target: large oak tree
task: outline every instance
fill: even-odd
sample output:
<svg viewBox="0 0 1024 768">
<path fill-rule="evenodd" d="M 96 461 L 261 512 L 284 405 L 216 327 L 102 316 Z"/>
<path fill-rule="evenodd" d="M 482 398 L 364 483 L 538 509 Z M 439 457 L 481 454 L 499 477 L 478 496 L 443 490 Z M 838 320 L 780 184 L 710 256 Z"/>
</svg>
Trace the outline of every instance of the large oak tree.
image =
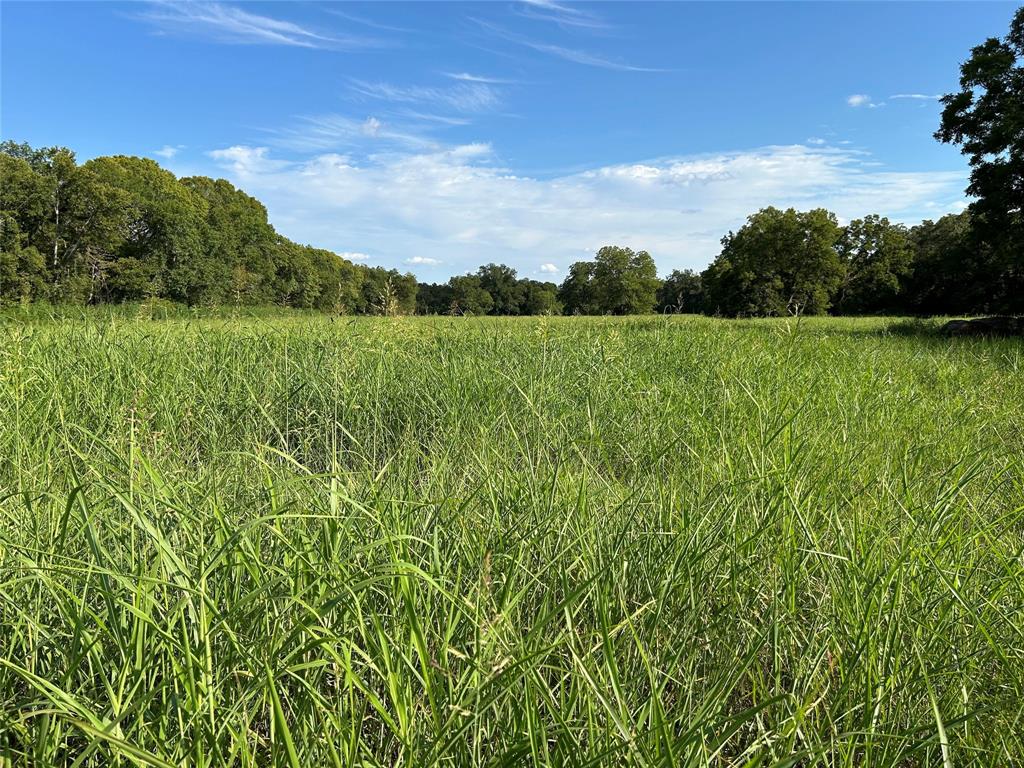
<svg viewBox="0 0 1024 768">
<path fill-rule="evenodd" d="M 941 126 L 935 135 L 940 141 L 957 144 L 969 159 L 971 171 L 968 193 L 977 198 L 971 205 L 973 230 L 980 249 L 984 248 L 988 256 L 986 272 L 987 298 L 985 309 L 996 310 L 1024 311 L 1024 11 L 1023 7 L 1016 12 L 1006 38 L 991 38 L 973 49 L 970 58 L 961 65 L 960 91 L 944 96 Z"/>
</svg>

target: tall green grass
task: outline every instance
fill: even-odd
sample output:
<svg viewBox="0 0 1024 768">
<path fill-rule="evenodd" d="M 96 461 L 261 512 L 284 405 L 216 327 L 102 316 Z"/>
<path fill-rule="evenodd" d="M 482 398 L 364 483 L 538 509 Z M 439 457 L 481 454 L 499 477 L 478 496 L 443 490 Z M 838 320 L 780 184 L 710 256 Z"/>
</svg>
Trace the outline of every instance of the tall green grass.
<svg viewBox="0 0 1024 768">
<path fill-rule="evenodd" d="M 55 319 L 17 317 L 0 325 L 0 764 L 44 766 L 820 765 L 839 766 L 1021 765 L 1024 758 L 1024 347 L 1018 340 L 961 340 L 889 332 L 883 320 L 725 321 L 695 318 L 595 319 L 330 319 L 299 315 L 149 319 L 128 313 L 87 313 Z"/>
</svg>

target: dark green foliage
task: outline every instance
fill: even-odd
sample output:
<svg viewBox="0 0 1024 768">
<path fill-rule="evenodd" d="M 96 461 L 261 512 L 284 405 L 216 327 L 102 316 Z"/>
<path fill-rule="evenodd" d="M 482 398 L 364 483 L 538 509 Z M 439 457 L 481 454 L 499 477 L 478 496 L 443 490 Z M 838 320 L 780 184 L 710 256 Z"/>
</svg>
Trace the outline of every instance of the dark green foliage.
<svg viewBox="0 0 1024 768">
<path fill-rule="evenodd" d="M 988 281 L 986 277 L 989 260 L 986 247 L 978 242 L 972 231 L 972 216 L 968 210 L 960 214 L 943 216 L 935 222 L 928 220 L 910 229 L 909 238 L 913 251 L 913 266 L 901 304 L 901 310 L 909 314 L 926 314 L 981 313 L 989 309 L 991 297 L 987 289 Z"/>
<path fill-rule="evenodd" d="M 525 295 L 525 287 L 517 277 L 516 270 L 503 264 L 496 264 L 492 263 L 480 267 L 477 272 L 481 288 L 491 296 L 493 302 L 488 314 L 501 315 L 516 315 L 521 314 L 521 308 Z"/>
<path fill-rule="evenodd" d="M 566 314 L 599 314 L 598 308 L 592 285 L 595 266 L 592 262 L 581 261 L 571 264 L 569 272 L 559 289 L 558 297 L 562 304 Z"/>
<path fill-rule="evenodd" d="M 560 314 L 563 309 L 558 298 L 558 288 L 554 283 L 531 280 L 522 280 L 523 292 L 523 298 L 519 314 L 524 315 L 539 315 Z"/>
<path fill-rule="evenodd" d="M 26 245 L 26 237 L 20 230 L 15 216 L 5 211 L 0 211 L 0 304 L 16 303 L 35 300 L 44 296 L 46 272 L 44 259 L 34 246 Z"/>
<path fill-rule="evenodd" d="M 630 249 L 616 246 L 605 246 L 600 249 L 595 258 L 592 286 L 598 306 L 603 314 L 625 315 L 630 314 L 646 314 L 653 311 L 656 301 L 656 294 L 659 283 L 655 263 L 647 251 L 634 252 Z"/>
<path fill-rule="evenodd" d="M 268 303 L 346 313 L 411 314 L 416 310 L 416 282 L 413 275 L 353 264 L 326 250 L 296 244 L 273 231 L 263 205 L 226 181 L 200 177 L 178 179 L 151 160 L 128 156 L 100 157 L 78 166 L 73 153 L 60 147 L 33 149 L 29 145 L 4 142 L 0 149 L 0 301 L 8 303 L 43 299 L 74 304 L 167 299 L 190 305 L 252 305 Z"/>
<path fill-rule="evenodd" d="M 844 229 L 839 242 L 839 253 L 845 265 L 845 275 L 837 302 L 837 307 L 842 314 L 889 314 L 899 310 L 901 296 L 912 267 L 913 255 L 906 228 L 876 215 L 871 215 L 853 221 Z"/>
<path fill-rule="evenodd" d="M 276 301 L 274 252 L 278 237 L 268 222 L 266 209 L 261 203 L 222 179 L 216 180 L 205 177 L 186 177 L 180 182 L 207 201 L 207 246 L 210 259 L 229 271 L 226 284 L 227 301 L 236 304 L 270 303 Z"/>
<path fill-rule="evenodd" d="M 681 313 L 694 314 L 699 313 L 703 310 L 704 296 L 701 276 L 692 270 L 675 270 L 662 283 L 657 292 L 657 311 L 661 313 Z"/>
<path fill-rule="evenodd" d="M 450 313 L 453 292 L 450 284 L 439 284 L 423 283 L 418 286 L 416 310 L 417 314 L 430 315 L 441 315 Z"/>
<path fill-rule="evenodd" d="M 451 306 L 451 314 L 476 315 L 486 315 L 491 311 L 494 305 L 494 300 L 484 287 L 481 278 L 476 275 L 465 275 L 452 278 L 449 283 L 452 291 Z"/>
<path fill-rule="evenodd" d="M 395 270 L 388 270 L 380 267 L 364 268 L 364 277 L 361 300 L 355 307 L 356 312 L 362 314 L 379 314 L 383 315 L 410 314 L 416 312 L 416 298 L 418 287 L 415 277 L 409 273 L 402 274 Z"/>
<path fill-rule="evenodd" d="M 723 250 L 703 275 L 708 307 L 711 312 L 734 316 L 749 315 L 823 314 L 828 311 L 845 273 L 837 248 L 841 233 L 835 215 L 823 209 L 801 212 L 768 207 L 749 217 L 747 223 L 736 233 L 731 232 L 722 240 Z"/>
<path fill-rule="evenodd" d="M 230 281 L 230 266 L 212 257 L 207 222 L 209 206 L 206 200 L 151 160 L 134 157 L 116 156 L 98 158 L 85 164 L 81 169 L 92 176 L 92 196 L 109 195 L 101 204 L 109 202 L 110 230 L 102 242 L 94 243 L 98 250 L 88 258 L 90 269 L 100 287 L 105 287 L 109 268 L 123 259 L 133 260 L 128 284 L 115 291 L 115 298 L 137 299 L 144 295 L 159 295 L 188 304 L 216 304 L 226 299 L 224 292 Z"/>
<path fill-rule="evenodd" d="M 605 246 L 598 251 L 593 262 L 576 262 L 570 267 L 569 274 L 559 290 L 559 298 L 569 314 L 608 314 L 612 315 L 647 314 L 654 310 L 660 283 L 654 261 L 646 251 L 635 252 L 631 249 L 617 246 Z"/>
<path fill-rule="evenodd" d="M 354 264 L 327 250 L 295 243 L 274 231 L 262 203 L 222 179 L 197 176 L 178 179 L 152 160 L 126 156 L 100 157 L 79 166 L 72 151 L 58 146 L 38 149 L 8 141 L 0 145 L 0 304 L 42 301 L 77 304 L 169 300 L 191 306 L 252 306 L 270 304 L 348 314 L 448 314 L 499 315 L 696 313 L 738 315 L 824 314 L 940 314 L 1019 310 L 1024 288 L 1019 286 L 1021 241 L 1009 239 L 1016 225 L 1013 189 L 999 220 L 1002 236 L 993 236 L 990 202 L 909 229 L 872 214 L 841 228 L 834 214 L 821 209 L 804 212 L 767 208 L 751 216 L 741 229 L 724 237 L 722 252 L 702 274 L 678 269 L 661 282 L 650 254 L 616 246 L 601 247 L 593 260 L 573 263 L 561 285 L 522 278 L 508 265 L 491 263 L 442 285 L 418 284 L 413 274 Z M 953 100 L 965 125 L 977 127 L 976 114 L 1003 114 L 979 95 L 980 101 Z M 972 148 L 997 146 L 972 137 L 965 128 L 949 129 L 949 136 Z M 1003 169 L 1017 168 L 1019 148 L 1007 139 Z M 1012 42 L 991 41 L 979 50 L 1017 50 Z M 978 61 L 969 72 L 988 71 L 985 56 Z"/>
<path fill-rule="evenodd" d="M 1006 38 L 991 38 L 972 50 L 970 58 L 961 65 L 960 92 L 944 95 L 941 126 L 934 136 L 942 142 L 959 144 L 963 153 L 969 157 L 971 176 L 967 192 L 976 198 L 971 207 L 977 249 L 976 260 L 982 259 L 981 273 L 992 309 L 1024 312 L 1024 7 L 1016 12 Z"/>
<path fill-rule="evenodd" d="M 552 283 L 518 278 L 515 269 L 502 264 L 491 263 L 480 267 L 476 273 L 452 277 L 447 284 L 420 284 L 417 302 L 417 312 L 421 314 L 517 315 L 533 315 L 560 314 L 561 305 L 558 299 L 558 287 Z"/>
</svg>

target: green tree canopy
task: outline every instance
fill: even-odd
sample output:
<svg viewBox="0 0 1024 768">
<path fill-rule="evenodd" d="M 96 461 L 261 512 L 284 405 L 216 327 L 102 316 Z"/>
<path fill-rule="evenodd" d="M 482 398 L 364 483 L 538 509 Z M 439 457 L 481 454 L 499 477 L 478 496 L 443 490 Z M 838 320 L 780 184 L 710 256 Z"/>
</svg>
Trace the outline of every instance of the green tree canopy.
<svg viewBox="0 0 1024 768">
<path fill-rule="evenodd" d="M 877 215 L 871 215 L 853 221 L 844 228 L 839 243 L 839 253 L 846 265 L 845 276 L 837 303 L 840 312 L 858 314 L 884 314 L 898 311 L 905 282 L 912 270 L 913 253 L 906 228 Z"/>
<path fill-rule="evenodd" d="M 130 298 L 137 298 L 139 293 L 164 295 L 175 300 L 191 303 L 217 303 L 225 300 L 231 276 L 230 266 L 213 258 L 208 249 L 209 234 L 207 222 L 208 204 L 202 197 L 152 160 L 136 157 L 115 156 L 93 159 L 83 166 L 99 183 L 120 193 L 124 201 L 119 224 L 120 242 L 116 245 L 114 270 L 120 290 Z M 129 284 L 122 276 L 126 264 L 131 266 L 132 279 Z M 143 284 L 135 282 L 141 275 Z"/>
<path fill-rule="evenodd" d="M 563 306 L 564 310 L 567 314 L 598 314 L 599 312 L 593 288 L 593 280 L 595 265 L 588 261 L 579 261 L 570 265 L 567 276 L 559 287 L 558 297 Z"/>
<path fill-rule="evenodd" d="M 484 315 L 489 313 L 493 306 L 493 299 L 484 287 L 479 275 L 465 275 L 452 278 L 449 283 L 452 292 L 451 307 L 453 314 L 476 315 Z"/>
<path fill-rule="evenodd" d="M 554 283 L 531 280 L 523 280 L 521 283 L 524 295 L 519 314 L 528 315 L 537 315 L 560 314 L 562 310 L 561 304 L 558 299 L 558 288 Z"/>
<path fill-rule="evenodd" d="M 906 280 L 907 286 L 901 298 L 901 310 L 913 314 L 937 314 L 974 313 L 986 310 L 990 305 L 991 297 L 988 292 L 986 275 L 990 262 L 986 247 L 976 241 L 972 227 L 971 212 L 965 211 L 959 214 L 949 214 L 935 221 L 927 220 L 912 228 L 908 235 L 913 254 L 912 271 Z"/>
<path fill-rule="evenodd" d="M 605 246 L 600 249 L 592 262 L 581 261 L 571 264 L 567 277 L 559 288 L 558 297 L 568 314 L 646 314 L 652 312 L 657 300 L 657 292 L 660 285 L 654 261 L 646 251 L 635 252 L 631 249 L 617 246 Z"/>
<path fill-rule="evenodd" d="M 480 280 L 480 286 L 491 296 L 492 304 L 489 314 L 500 315 L 519 315 L 524 298 L 525 286 L 517 277 L 516 270 L 503 264 L 490 263 L 479 268 L 477 274 Z"/>
<path fill-rule="evenodd" d="M 651 256 L 645 251 L 635 252 L 628 248 L 613 246 L 604 246 L 596 253 L 593 277 L 593 291 L 596 303 L 601 313 L 618 315 L 631 314 L 646 314 L 652 312 L 656 303 L 656 295 L 659 285 L 656 266 Z"/>
<path fill-rule="evenodd" d="M 944 95 L 941 125 L 935 135 L 940 141 L 960 145 L 971 166 L 970 183 L 966 191 L 977 198 L 971 205 L 975 236 L 987 249 L 988 262 L 985 266 L 987 288 L 993 308 L 1024 312 L 1024 10 L 1023 6 L 1016 12 L 1005 39 L 991 38 L 972 50 L 970 58 L 961 65 L 960 92 Z"/>
<path fill-rule="evenodd" d="M 735 233 L 731 232 L 724 237 L 722 252 L 702 275 L 709 311 L 730 315 L 782 315 L 792 312 L 823 314 L 830 308 L 832 299 L 842 282 L 845 271 L 837 249 L 841 231 L 835 215 L 823 209 L 801 212 L 768 207 L 749 217 L 746 224 Z"/>
<path fill-rule="evenodd" d="M 661 313 L 700 313 L 703 309 L 704 299 L 702 281 L 701 276 L 692 270 L 674 270 L 663 282 L 657 291 L 657 311 Z"/>
</svg>

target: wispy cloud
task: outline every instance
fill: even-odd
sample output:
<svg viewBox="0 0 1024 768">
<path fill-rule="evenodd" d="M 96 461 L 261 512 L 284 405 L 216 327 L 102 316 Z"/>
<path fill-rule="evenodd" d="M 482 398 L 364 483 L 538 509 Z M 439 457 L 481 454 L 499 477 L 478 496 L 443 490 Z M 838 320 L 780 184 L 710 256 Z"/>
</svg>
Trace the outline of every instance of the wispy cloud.
<svg viewBox="0 0 1024 768">
<path fill-rule="evenodd" d="M 421 122 L 436 123 L 448 126 L 463 126 L 468 125 L 472 122 L 467 118 L 457 117 L 421 112 L 413 110 L 403 110 L 400 114 L 404 117 Z"/>
<path fill-rule="evenodd" d="M 359 252 L 343 251 L 338 254 L 339 256 L 350 261 L 368 261 L 372 257 L 365 253 Z"/>
<path fill-rule="evenodd" d="M 267 141 L 275 146 L 299 152 L 318 152 L 338 150 L 353 150 L 370 146 L 375 150 L 390 146 L 407 149 L 424 150 L 438 148 L 438 142 L 416 126 L 403 124 L 396 125 L 373 115 L 360 119 L 338 114 L 321 115 L 296 117 L 291 125 L 266 131 Z"/>
<path fill-rule="evenodd" d="M 386 24 L 361 16 L 341 11 L 334 8 L 325 8 L 326 12 L 340 18 L 374 29 L 385 31 L 400 33 L 413 33 L 416 31 L 407 28 Z"/>
<path fill-rule="evenodd" d="M 537 51 L 583 65 L 617 71 L 634 72 L 664 72 L 668 70 L 649 67 L 639 66 L 616 60 L 609 59 L 586 51 L 533 40 L 524 36 L 512 32 L 492 23 L 479 19 L 473 19 L 481 28 L 502 39 Z"/>
<path fill-rule="evenodd" d="M 823 146 L 827 144 L 827 140 L 823 138 L 817 137 L 811 137 L 806 140 L 807 144 L 815 146 Z"/>
<path fill-rule="evenodd" d="M 849 106 L 855 108 L 860 108 L 865 107 L 873 109 L 885 106 L 885 102 L 873 102 L 868 94 L 854 94 L 847 97 L 846 101 Z"/>
<path fill-rule="evenodd" d="M 488 144 L 472 144 L 442 150 L 406 153 L 390 152 L 359 158 L 325 153 L 297 162 L 279 164 L 267 149 L 234 146 L 213 155 L 234 182 L 266 203 L 274 225 L 288 237 L 341 251 L 360 250 L 374 255 L 374 263 L 398 266 L 412 254 L 408 267 L 438 267 L 431 260 L 456 273 L 477 267 L 484 259 L 508 263 L 526 273 L 546 272 L 541 265 L 570 263 L 601 246 L 614 243 L 650 250 L 663 270 L 703 266 L 719 252 L 721 236 L 742 224 L 746 216 L 765 206 L 827 207 L 846 221 L 875 211 L 907 224 L 960 209 L 967 174 L 962 171 L 900 172 L 877 163 L 871 155 L 851 149 L 798 145 L 658 159 L 603 167 L 546 178 L 529 177 L 501 166 Z"/>
<path fill-rule="evenodd" d="M 263 175 L 281 172 L 290 166 L 289 162 L 270 158 L 268 147 L 252 147 L 244 145 L 236 145 L 227 148 L 210 151 L 207 155 L 236 174 L 243 175 L 259 174 Z"/>
<path fill-rule="evenodd" d="M 585 28 L 595 30 L 608 28 L 608 23 L 596 14 L 586 10 L 552 0 L 524 0 L 520 7 L 522 15 L 535 19 L 553 22 L 563 27 Z"/>
<path fill-rule="evenodd" d="M 419 256 L 412 256 L 414 257 L 404 259 L 403 263 L 407 265 L 434 266 L 439 265 L 443 262 L 435 258 Z"/>
<path fill-rule="evenodd" d="M 482 82 L 464 82 L 446 87 L 408 86 L 397 85 L 384 82 L 371 82 L 355 79 L 350 82 L 350 88 L 354 93 L 364 97 L 393 103 L 428 104 L 437 107 L 445 107 L 465 113 L 484 112 L 497 108 L 501 102 L 498 91 L 490 85 Z"/>
<path fill-rule="evenodd" d="M 910 93 L 908 94 L 896 94 L 889 97 L 891 99 L 901 99 L 925 101 L 932 101 L 940 99 L 942 95 L 932 95 L 916 93 Z"/>
<path fill-rule="evenodd" d="M 324 34 L 293 22 L 253 13 L 234 6 L 216 2 L 161 2 L 153 4 L 138 17 L 166 33 L 193 35 L 227 43 L 278 45 L 311 48 L 362 48 L 380 46 L 382 41 L 350 35 Z"/>
<path fill-rule="evenodd" d="M 175 157 L 181 150 L 185 148 L 185 145 L 164 145 L 161 149 L 155 150 L 152 154 L 169 160 Z"/>
<path fill-rule="evenodd" d="M 493 85 L 498 84 L 512 84 L 516 81 L 471 74 L 466 72 L 458 73 L 447 73 L 446 71 L 445 76 L 452 79 L 463 82 L 480 83 Z"/>
</svg>

